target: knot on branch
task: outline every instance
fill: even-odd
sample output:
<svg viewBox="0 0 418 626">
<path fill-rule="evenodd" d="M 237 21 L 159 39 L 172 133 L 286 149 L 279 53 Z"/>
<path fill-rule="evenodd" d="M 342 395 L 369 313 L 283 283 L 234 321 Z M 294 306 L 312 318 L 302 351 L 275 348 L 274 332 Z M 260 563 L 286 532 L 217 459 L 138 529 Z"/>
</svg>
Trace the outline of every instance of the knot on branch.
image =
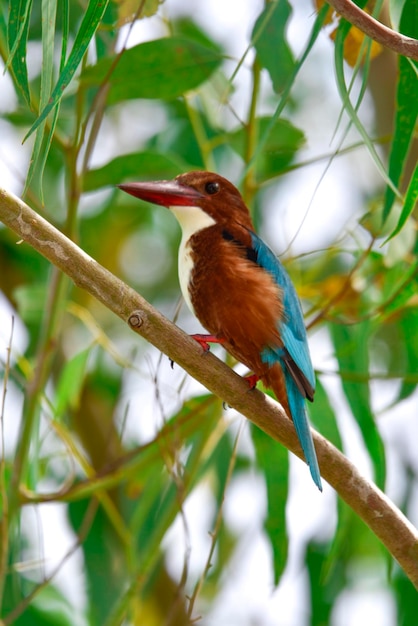
<svg viewBox="0 0 418 626">
<path fill-rule="evenodd" d="M 141 312 L 137 311 L 135 311 L 129 316 L 128 320 L 128 324 L 134 329 L 136 329 L 142 326 L 144 322 L 143 316 Z"/>
</svg>

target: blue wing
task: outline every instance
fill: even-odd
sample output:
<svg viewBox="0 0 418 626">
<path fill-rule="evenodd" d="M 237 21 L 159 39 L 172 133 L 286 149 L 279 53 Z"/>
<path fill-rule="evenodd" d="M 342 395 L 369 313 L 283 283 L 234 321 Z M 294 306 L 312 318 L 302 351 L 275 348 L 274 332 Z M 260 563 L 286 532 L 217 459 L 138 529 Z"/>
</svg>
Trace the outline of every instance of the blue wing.
<svg viewBox="0 0 418 626">
<path fill-rule="evenodd" d="M 252 243 L 256 256 L 257 264 L 270 273 L 282 291 L 284 312 L 284 318 L 278 321 L 278 328 L 284 347 L 267 346 L 263 352 L 262 357 L 263 361 L 271 365 L 280 362 L 284 373 L 289 406 L 295 426 L 296 431 L 313 479 L 318 488 L 322 491 L 322 487 L 319 469 L 305 406 L 305 396 L 312 401 L 315 388 L 315 377 L 310 356 L 303 316 L 299 300 L 289 276 L 279 260 L 268 247 L 254 232 L 250 232 Z"/>
<path fill-rule="evenodd" d="M 257 263 L 266 270 L 272 274 L 274 279 L 281 289 L 283 297 L 284 315 L 284 319 L 280 322 L 279 327 L 280 333 L 284 344 L 287 351 L 303 375 L 308 381 L 312 389 L 313 394 L 315 387 L 315 377 L 308 347 L 306 331 L 301 308 L 299 300 L 292 282 L 288 274 L 279 260 L 270 249 L 255 233 L 251 232 L 252 243 L 257 256 Z"/>
</svg>

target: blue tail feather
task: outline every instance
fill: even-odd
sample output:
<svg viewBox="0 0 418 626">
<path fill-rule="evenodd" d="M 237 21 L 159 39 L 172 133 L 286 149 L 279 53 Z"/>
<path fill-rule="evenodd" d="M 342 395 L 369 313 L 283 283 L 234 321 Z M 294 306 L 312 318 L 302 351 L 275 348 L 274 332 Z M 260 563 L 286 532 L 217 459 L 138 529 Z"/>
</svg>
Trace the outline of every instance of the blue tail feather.
<svg viewBox="0 0 418 626">
<path fill-rule="evenodd" d="M 264 269 L 270 273 L 280 289 L 284 310 L 282 318 L 277 321 L 277 330 L 280 336 L 282 345 L 266 346 L 261 354 L 262 361 L 272 367 L 279 362 L 284 374 L 289 408 L 297 434 L 313 479 L 318 488 L 322 492 L 322 486 L 318 464 L 306 410 L 305 397 L 312 400 L 315 388 L 315 376 L 310 357 L 306 333 L 301 306 L 290 278 L 280 262 L 268 247 L 254 232 L 250 232 L 258 264 Z"/>
<path fill-rule="evenodd" d="M 322 492 L 322 485 L 318 463 L 306 410 L 305 400 L 301 395 L 291 375 L 283 367 L 285 378 L 289 407 L 297 435 L 300 443 L 313 480 L 320 491 Z"/>
</svg>

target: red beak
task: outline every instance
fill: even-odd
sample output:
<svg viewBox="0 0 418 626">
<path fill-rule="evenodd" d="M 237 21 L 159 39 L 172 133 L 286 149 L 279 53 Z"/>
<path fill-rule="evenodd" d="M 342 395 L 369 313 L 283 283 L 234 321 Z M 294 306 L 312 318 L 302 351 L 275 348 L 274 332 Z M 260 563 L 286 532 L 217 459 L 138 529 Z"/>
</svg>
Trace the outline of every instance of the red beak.
<svg viewBox="0 0 418 626">
<path fill-rule="evenodd" d="M 166 207 L 175 206 L 193 206 L 205 196 L 193 188 L 179 183 L 175 180 L 169 181 L 162 181 L 129 183 L 117 185 L 122 190 L 140 199 Z"/>
</svg>

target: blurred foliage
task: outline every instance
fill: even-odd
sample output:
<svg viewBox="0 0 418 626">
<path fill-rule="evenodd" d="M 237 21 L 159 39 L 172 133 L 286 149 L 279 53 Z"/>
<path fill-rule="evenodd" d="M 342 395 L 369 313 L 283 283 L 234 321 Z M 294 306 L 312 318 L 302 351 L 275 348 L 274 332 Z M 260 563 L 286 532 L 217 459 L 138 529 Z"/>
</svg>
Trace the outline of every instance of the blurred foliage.
<svg viewBox="0 0 418 626">
<path fill-rule="evenodd" d="M 288 453 L 253 427 L 250 441 L 243 446 L 220 400 L 200 393 L 190 398 L 179 381 L 171 407 L 166 406 L 160 378 L 161 361 L 156 367 L 144 346 L 92 298 L 75 287 L 26 245 L 17 245 L 12 233 L 0 228 L 0 289 L 24 328 L 25 345 L 20 353 L 12 341 L 0 348 L 4 398 L 11 387 L 22 400 L 14 405 L 5 401 L 2 424 L 19 423 L 18 437 L 1 461 L 1 504 L 0 615 L 5 625 L 187 625 L 203 614 L 202 625 L 222 596 L 227 577 L 243 548 L 241 533 L 224 512 L 230 486 L 258 475 L 265 485 L 266 503 L 262 531 L 270 547 L 272 580 L 279 587 L 289 554 L 287 509 L 290 475 Z M 21 139 L 29 136 L 32 153 L 22 192 L 29 203 L 81 245 L 89 254 L 167 311 L 177 299 L 176 256 L 179 235 L 161 213 L 115 191 L 115 185 L 129 179 L 170 178 L 183 171 L 199 168 L 233 171 L 261 229 L 270 210 L 265 201 L 289 170 L 298 170 L 302 179 L 305 165 L 298 157 L 309 136 L 296 114 L 313 87 L 300 73 L 329 17 L 320 2 L 316 19 L 306 11 L 306 42 L 298 41 L 299 55 L 295 55 L 287 33 L 293 10 L 287 0 L 267 1 L 252 25 L 248 49 L 236 60 L 192 15 L 174 18 L 161 0 L 137 2 L 53 0 L 0 2 L 0 53 L 16 97 L 1 121 Z M 333 343 L 334 370 L 318 372 L 317 396 L 311 412 L 314 425 L 343 452 L 348 444 L 327 380 L 337 377 L 378 486 L 385 488 L 386 458 L 378 417 L 415 393 L 418 380 L 418 288 L 416 222 L 418 175 L 414 137 L 418 110 L 417 63 L 397 58 L 395 116 L 386 154 L 375 149 L 379 128 L 365 127 L 359 115 L 378 48 L 343 21 L 333 31 L 336 83 L 346 117 L 333 123 L 355 128 L 382 178 L 370 196 L 362 195 L 362 212 L 355 226 L 326 249 L 286 262 L 309 314 L 309 328 L 321 329 Z M 373 577 L 396 605 L 397 624 L 416 625 L 417 593 L 401 571 L 390 562 L 375 538 L 343 503 L 336 503 L 334 536 L 305 542 L 303 560 L 310 591 L 303 600 L 307 624 L 330 624 L 337 601 Z M 64 507 L 73 545 L 54 568 L 43 566 L 41 533 L 26 522 L 25 510 L 42 511 L 51 501 Z M 199 555 L 200 571 L 191 567 L 190 527 L 196 522 L 186 510 L 189 496 L 206 493 L 207 554 Z M 81 557 L 80 573 L 86 599 L 75 608 L 54 580 L 67 558 L 76 551 Z M 402 511 L 409 515 L 418 478 L 404 450 L 399 451 Z M 127 32 L 136 20 L 153 15 L 165 35 L 126 48 Z M 406 0 L 396 6 L 400 29 L 412 37 L 418 36 L 417 0 Z M 231 104 L 241 66 L 252 76 L 247 85 L 248 114 L 242 120 Z M 396 395 L 378 414 L 372 400 L 371 384 L 387 384 L 397 380 Z M 179 576 L 170 566 L 170 532 L 181 525 L 185 544 L 174 546 L 183 565 Z M 130 397 L 133 389 L 154 389 L 154 407 Z M 387 96 L 383 80 L 380 98 L 374 100 L 375 114 Z M 153 418 L 154 435 L 141 434 L 144 426 Z M 343 140 L 329 162 L 351 146 Z M 313 488 L 306 472 L 305 489 Z M 355 76 L 361 88 L 352 89 Z"/>
</svg>

